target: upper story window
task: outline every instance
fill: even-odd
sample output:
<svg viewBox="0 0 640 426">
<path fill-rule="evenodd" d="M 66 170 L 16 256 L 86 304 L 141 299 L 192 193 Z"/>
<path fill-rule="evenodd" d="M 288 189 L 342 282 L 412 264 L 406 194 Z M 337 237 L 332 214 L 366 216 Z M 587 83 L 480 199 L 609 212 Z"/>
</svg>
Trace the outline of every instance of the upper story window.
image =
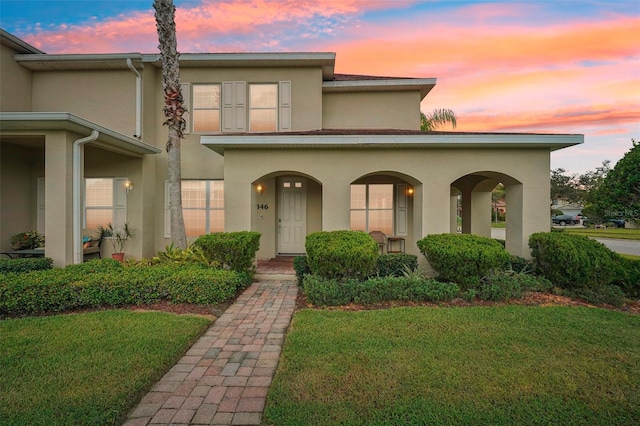
<svg viewBox="0 0 640 426">
<path fill-rule="evenodd" d="M 193 84 L 193 106 L 192 110 L 193 120 L 193 126 L 194 132 L 220 132 L 220 85 L 216 84 Z"/>
<path fill-rule="evenodd" d="M 273 132 L 277 131 L 278 90 L 278 84 L 250 84 L 249 89 L 249 123 L 251 132 Z"/>
<path fill-rule="evenodd" d="M 192 89 L 189 93 L 189 83 L 183 84 L 183 97 L 188 105 L 191 98 L 192 100 L 190 111 L 192 126 L 187 125 L 187 132 L 203 133 L 266 132 L 283 132 L 291 130 L 291 81 L 282 81 L 275 83 L 248 83 L 244 81 L 226 81 L 219 84 L 191 84 Z"/>
</svg>

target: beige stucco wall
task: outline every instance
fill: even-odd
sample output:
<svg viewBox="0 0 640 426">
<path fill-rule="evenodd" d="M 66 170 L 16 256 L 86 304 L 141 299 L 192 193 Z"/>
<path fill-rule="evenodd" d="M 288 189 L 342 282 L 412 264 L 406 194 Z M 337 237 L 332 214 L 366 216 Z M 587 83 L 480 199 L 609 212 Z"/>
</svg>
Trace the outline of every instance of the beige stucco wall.
<svg viewBox="0 0 640 426">
<path fill-rule="evenodd" d="M 254 223 L 252 219 L 252 205 L 255 199 L 251 183 L 275 170 L 286 170 L 294 164 L 297 172 L 310 176 L 322 184 L 322 230 L 349 229 L 349 210 L 350 184 L 364 176 L 374 173 L 388 174 L 392 171 L 403 173 L 408 177 L 404 180 L 414 187 L 413 204 L 413 225 L 406 239 L 406 250 L 410 253 L 419 254 L 416 245 L 417 240 L 428 234 L 450 232 L 451 184 L 463 176 L 482 171 L 492 171 L 504 174 L 521 183 L 522 197 L 522 208 L 514 206 L 514 212 L 510 216 L 520 213 L 522 218 L 522 236 L 511 230 L 516 239 L 511 241 L 510 248 L 515 254 L 528 255 L 527 240 L 530 233 L 548 230 L 548 190 L 549 151 L 545 150 L 519 150 L 513 149 L 495 150 L 469 149 L 345 150 L 318 149 L 313 151 L 303 150 L 226 150 L 225 155 L 225 187 L 234 189 L 225 191 L 226 210 L 225 215 L 226 227 L 228 231 L 250 230 Z M 267 257 L 275 254 L 276 241 L 266 234 L 261 243 L 261 255 Z M 518 190 L 516 185 L 511 194 L 515 197 Z M 511 233 L 507 227 L 507 242 Z"/>
<path fill-rule="evenodd" d="M 322 125 L 324 129 L 393 129 L 420 130 L 420 92 L 352 92 L 324 93 L 322 103 Z"/>
<path fill-rule="evenodd" d="M 13 58 L 14 51 L 6 46 L 0 44 L 0 111 L 6 112 L 9 111 L 31 111 L 32 99 L 31 72 L 17 64 Z"/>
<path fill-rule="evenodd" d="M 135 76 L 130 70 L 115 70 L 111 71 L 77 71 L 33 72 L 33 110 L 41 112 L 70 112 L 79 116 L 128 136 L 133 136 L 135 132 L 135 105 L 136 100 L 135 85 Z"/>
<path fill-rule="evenodd" d="M 11 248 L 10 237 L 18 233 L 37 229 L 37 210 L 33 207 L 37 205 L 37 178 L 45 173 L 42 166 L 43 144 L 39 149 L 28 146 L 23 146 L 11 143 L 0 142 L 0 181 L 3 185 L 0 189 L 0 251 L 7 251 Z"/>
</svg>

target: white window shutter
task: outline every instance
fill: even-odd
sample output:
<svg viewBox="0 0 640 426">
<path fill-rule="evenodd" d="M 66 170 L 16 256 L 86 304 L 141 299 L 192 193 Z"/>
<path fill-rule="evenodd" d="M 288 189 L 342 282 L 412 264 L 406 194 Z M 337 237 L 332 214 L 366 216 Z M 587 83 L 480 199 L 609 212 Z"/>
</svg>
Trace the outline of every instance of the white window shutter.
<svg viewBox="0 0 640 426">
<path fill-rule="evenodd" d="M 407 184 L 396 184 L 396 219 L 395 224 L 396 228 L 395 233 L 398 236 L 406 236 L 408 231 L 407 227 L 408 217 L 408 198 L 407 194 L 408 186 Z"/>
<path fill-rule="evenodd" d="M 191 116 L 190 112 L 192 107 L 190 99 L 190 83 L 181 83 L 181 89 L 183 100 L 183 104 L 186 110 L 184 117 L 186 123 L 185 132 L 186 134 L 191 133 Z"/>
<path fill-rule="evenodd" d="M 280 81 L 279 84 L 279 131 L 286 132 L 291 130 L 291 81 Z"/>
<path fill-rule="evenodd" d="M 169 184 L 168 180 L 166 180 L 164 186 L 164 238 L 170 238 L 171 236 L 170 208 L 169 205 Z"/>
<path fill-rule="evenodd" d="M 246 100 L 247 96 L 246 91 L 246 81 L 222 82 L 222 131 L 227 133 L 236 132 L 242 132 L 246 131 Z"/>
<path fill-rule="evenodd" d="M 114 227 L 120 226 L 124 226 L 127 221 L 127 190 L 125 184 L 130 180 L 127 178 L 114 178 L 114 206 L 113 223 Z"/>
</svg>

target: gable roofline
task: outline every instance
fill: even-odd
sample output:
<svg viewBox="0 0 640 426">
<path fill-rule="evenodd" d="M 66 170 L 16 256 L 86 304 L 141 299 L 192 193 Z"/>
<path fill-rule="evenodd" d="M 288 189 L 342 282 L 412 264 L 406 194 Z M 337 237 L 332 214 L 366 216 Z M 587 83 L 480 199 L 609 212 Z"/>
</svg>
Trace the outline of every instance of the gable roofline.
<svg viewBox="0 0 640 426">
<path fill-rule="evenodd" d="M 578 134 L 485 133 L 430 132 L 408 131 L 384 129 L 382 130 L 338 130 L 268 134 L 226 134 L 201 136 L 201 144 L 222 155 L 226 149 L 422 149 L 441 149 L 484 148 L 547 149 L 553 151 L 584 143 L 584 135 Z"/>
<path fill-rule="evenodd" d="M 159 148 L 105 127 L 68 112 L 0 112 L 0 133 L 13 131 L 28 132 L 54 130 L 66 130 L 82 135 L 90 134 L 94 130 L 100 134 L 97 141 L 90 143 L 108 150 L 125 154 L 138 156 L 146 154 L 157 154 L 163 152 Z"/>
<path fill-rule="evenodd" d="M 19 53 L 28 54 L 44 54 L 44 52 L 1 28 L 0 29 L 0 43 L 7 46 L 15 51 Z"/>
</svg>

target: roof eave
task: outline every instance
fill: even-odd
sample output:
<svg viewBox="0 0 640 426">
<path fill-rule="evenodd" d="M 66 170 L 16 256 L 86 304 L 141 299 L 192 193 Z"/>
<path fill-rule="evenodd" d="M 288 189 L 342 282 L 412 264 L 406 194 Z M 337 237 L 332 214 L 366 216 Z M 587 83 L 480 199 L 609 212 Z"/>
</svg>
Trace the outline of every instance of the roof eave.
<svg viewBox="0 0 640 426">
<path fill-rule="evenodd" d="M 327 81 L 323 82 L 323 92 L 327 93 L 336 92 L 365 92 L 388 91 L 420 91 L 422 100 L 434 88 L 437 82 L 437 78 L 421 78 L 399 79 L 394 78 L 392 79 L 360 80 L 336 81 Z"/>
<path fill-rule="evenodd" d="M 159 148 L 102 126 L 68 112 L 2 112 L 0 116 L 0 132 L 5 131 L 35 131 L 58 130 L 67 130 L 82 135 L 88 135 L 94 130 L 98 131 L 100 135 L 97 141 L 91 144 L 130 155 L 140 156 L 147 154 L 156 154 L 163 151 Z"/>
<path fill-rule="evenodd" d="M 506 134 L 495 133 L 472 135 L 449 134 L 395 135 L 289 135 L 267 136 L 258 134 L 250 136 L 245 135 L 239 136 L 229 135 L 201 136 L 201 144 L 224 156 L 225 149 L 453 149 L 484 148 L 495 149 L 499 148 L 520 149 L 547 149 L 553 151 L 584 143 L 584 135 Z"/>
</svg>

